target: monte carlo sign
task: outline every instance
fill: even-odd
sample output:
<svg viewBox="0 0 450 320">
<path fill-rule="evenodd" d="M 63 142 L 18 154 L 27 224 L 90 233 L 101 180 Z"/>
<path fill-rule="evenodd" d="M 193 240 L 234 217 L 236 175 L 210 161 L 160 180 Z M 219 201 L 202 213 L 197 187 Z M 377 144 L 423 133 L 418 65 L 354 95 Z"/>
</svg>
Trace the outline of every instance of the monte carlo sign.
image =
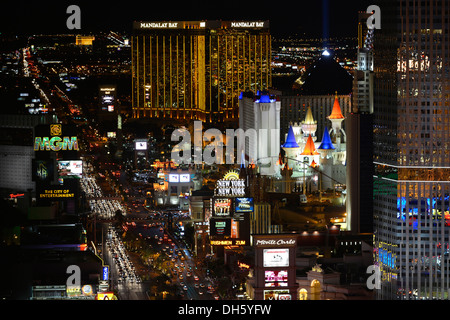
<svg viewBox="0 0 450 320">
<path fill-rule="evenodd" d="M 61 124 L 50 124 L 50 129 L 47 136 L 43 135 L 39 135 L 40 133 L 36 132 L 36 136 L 34 142 L 34 151 L 52 151 L 56 152 L 61 151 L 79 151 L 78 140 L 76 136 L 72 136 L 63 134 L 63 128 Z M 38 130 L 43 133 L 42 130 Z"/>
</svg>

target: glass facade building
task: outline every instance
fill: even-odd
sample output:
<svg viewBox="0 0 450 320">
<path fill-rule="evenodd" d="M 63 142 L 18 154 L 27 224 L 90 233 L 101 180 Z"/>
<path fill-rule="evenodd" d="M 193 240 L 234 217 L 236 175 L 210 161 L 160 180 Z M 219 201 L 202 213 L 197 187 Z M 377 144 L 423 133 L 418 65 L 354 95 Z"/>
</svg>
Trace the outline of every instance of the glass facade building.
<svg viewBox="0 0 450 320">
<path fill-rule="evenodd" d="M 134 118 L 154 118 L 173 121 L 200 120 L 207 123 L 228 122 L 238 122 L 238 104 L 240 92 L 249 91 L 256 92 L 271 87 L 271 38 L 268 21 L 253 21 L 239 22 L 213 21 L 146 22 L 134 22 L 134 30 L 132 38 L 132 77 L 133 81 L 132 104 Z"/>
<path fill-rule="evenodd" d="M 382 19 L 381 30 L 375 30 L 374 43 L 374 205 L 374 259 L 381 272 L 381 289 L 377 291 L 377 299 L 449 299 L 449 251 L 450 219 L 449 209 L 450 183 L 450 124 L 449 57 L 450 45 L 449 32 L 450 2 L 441 0 L 411 1 L 407 0 L 379 1 Z"/>
</svg>

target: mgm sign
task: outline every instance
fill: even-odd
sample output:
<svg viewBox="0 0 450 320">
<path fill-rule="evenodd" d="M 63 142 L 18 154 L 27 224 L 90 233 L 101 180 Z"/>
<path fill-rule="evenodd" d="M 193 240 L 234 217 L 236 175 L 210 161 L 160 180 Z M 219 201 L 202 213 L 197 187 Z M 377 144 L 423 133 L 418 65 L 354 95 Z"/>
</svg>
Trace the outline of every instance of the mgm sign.
<svg viewBox="0 0 450 320">
<path fill-rule="evenodd" d="M 61 151 L 79 151 L 78 140 L 76 136 L 63 136 L 63 129 L 61 124 L 51 124 L 50 127 L 50 137 L 42 136 L 36 136 L 34 144 L 34 151 L 52 151 L 56 152 Z"/>
</svg>

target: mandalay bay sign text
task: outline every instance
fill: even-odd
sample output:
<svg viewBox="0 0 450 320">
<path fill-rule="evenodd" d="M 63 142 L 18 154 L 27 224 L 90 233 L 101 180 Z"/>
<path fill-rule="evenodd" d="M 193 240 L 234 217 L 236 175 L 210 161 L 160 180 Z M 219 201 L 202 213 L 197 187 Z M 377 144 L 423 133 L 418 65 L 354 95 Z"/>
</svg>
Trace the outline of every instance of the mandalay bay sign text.
<svg viewBox="0 0 450 320">
<path fill-rule="evenodd" d="M 267 26 L 267 22 L 261 21 L 243 21 L 239 22 L 231 22 L 231 27 L 234 28 L 266 28 Z"/>
</svg>

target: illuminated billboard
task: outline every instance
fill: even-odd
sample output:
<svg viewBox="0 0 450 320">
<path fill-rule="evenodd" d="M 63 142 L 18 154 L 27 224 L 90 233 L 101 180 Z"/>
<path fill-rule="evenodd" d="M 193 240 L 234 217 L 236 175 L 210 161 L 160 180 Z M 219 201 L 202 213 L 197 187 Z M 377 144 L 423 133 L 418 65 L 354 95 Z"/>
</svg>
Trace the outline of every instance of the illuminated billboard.
<svg viewBox="0 0 450 320">
<path fill-rule="evenodd" d="M 66 160 L 62 161 L 58 161 L 58 172 L 59 178 L 76 178 L 80 179 L 82 178 L 83 170 L 83 161 L 79 160 Z"/>
<path fill-rule="evenodd" d="M 190 174 L 181 174 L 180 177 L 180 183 L 189 183 L 190 181 Z"/>
<path fill-rule="evenodd" d="M 138 151 L 146 151 L 148 148 L 148 144 L 147 142 L 139 141 L 137 142 L 136 142 L 135 146 L 135 150 Z"/>
<path fill-rule="evenodd" d="M 48 183 L 54 179 L 54 165 L 52 160 L 38 160 L 34 159 L 32 163 L 32 181 L 44 182 Z"/>
<path fill-rule="evenodd" d="M 96 296 L 96 300 L 118 300 L 114 293 L 110 292 L 105 292 L 103 293 L 98 293 Z"/>
<path fill-rule="evenodd" d="M 292 300 L 292 295 L 291 295 L 289 290 L 265 290 L 264 293 L 264 300 Z"/>
<path fill-rule="evenodd" d="M 103 266 L 102 273 L 102 280 L 104 281 L 108 281 L 109 279 L 109 266 Z"/>
<path fill-rule="evenodd" d="M 210 222 L 210 235 L 213 236 L 229 236 L 231 232 L 231 219 L 211 219 Z"/>
<path fill-rule="evenodd" d="M 235 201 L 235 212 L 238 213 L 253 212 L 254 210 L 253 202 L 253 198 L 236 198 Z"/>
<path fill-rule="evenodd" d="M 213 246 L 244 246 L 248 245 L 248 242 L 246 240 L 238 239 L 224 239 L 222 240 L 211 240 L 210 243 Z"/>
<path fill-rule="evenodd" d="M 116 86 L 110 85 L 106 85 L 104 86 L 100 86 L 99 91 L 99 99 L 101 111 L 108 112 L 114 112 L 115 108 L 116 100 Z"/>
<path fill-rule="evenodd" d="M 263 252 L 263 266 L 266 267 L 288 267 L 289 265 L 289 249 L 280 249 L 276 248 L 274 249 L 264 249 Z"/>
<path fill-rule="evenodd" d="M 215 198 L 214 201 L 213 216 L 216 217 L 230 217 L 231 215 L 231 199 L 227 198 Z"/>
<path fill-rule="evenodd" d="M 57 186 L 45 185 L 41 187 L 38 187 L 36 192 L 38 200 L 59 201 L 63 201 L 71 199 L 75 199 L 77 196 L 77 187 L 68 183 L 68 185 L 61 186 L 61 185 Z"/>
<path fill-rule="evenodd" d="M 42 192 L 44 193 L 39 194 L 39 198 L 46 199 L 60 199 L 75 198 L 75 196 L 73 192 L 72 193 L 70 189 L 46 189 Z"/>
<path fill-rule="evenodd" d="M 266 270 L 265 273 L 265 286 L 268 287 L 287 287 L 288 285 L 288 274 L 287 270 Z"/>
<path fill-rule="evenodd" d="M 172 183 L 177 183 L 181 181 L 178 179 L 180 179 L 178 174 L 169 174 L 169 182 Z"/>
</svg>

